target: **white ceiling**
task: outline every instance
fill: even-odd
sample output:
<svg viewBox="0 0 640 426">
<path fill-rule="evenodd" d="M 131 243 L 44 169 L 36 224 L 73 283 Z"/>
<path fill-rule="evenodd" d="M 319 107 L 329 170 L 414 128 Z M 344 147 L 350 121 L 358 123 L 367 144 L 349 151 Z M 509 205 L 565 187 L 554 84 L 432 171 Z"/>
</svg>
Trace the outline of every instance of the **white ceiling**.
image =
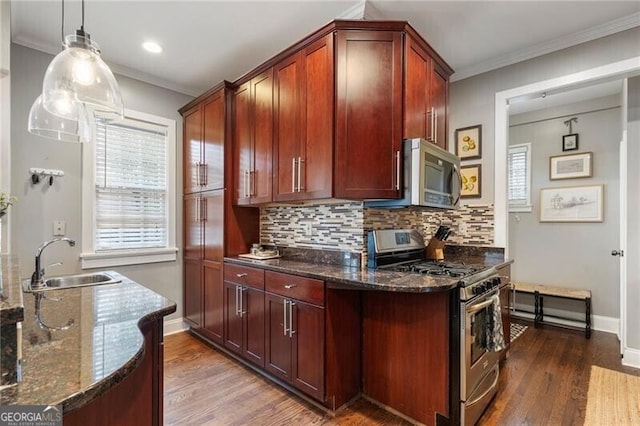
<svg viewBox="0 0 640 426">
<path fill-rule="evenodd" d="M 161 1 L 85 0 L 85 29 L 100 46 L 103 58 L 115 72 L 195 96 L 225 79 L 232 81 L 334 18 L 354 18 L 408 20 L 454 69 L 453 81 L 640 25 L 640 1 L 443 1 L 351 0 L 253 1 L 188 1 L 166 0 Z M 12 40 L 16 43 L 54 54 L 61 50 L 61 1 L 11 0 Z M 80 26 L 81 3 L 77 0 L 65 0 L 65 34 L 71 33 Z M 161 55 L 153 55 L 142 50 L 141 43 L 152 38 L 165 48 Z"/>
</svg>

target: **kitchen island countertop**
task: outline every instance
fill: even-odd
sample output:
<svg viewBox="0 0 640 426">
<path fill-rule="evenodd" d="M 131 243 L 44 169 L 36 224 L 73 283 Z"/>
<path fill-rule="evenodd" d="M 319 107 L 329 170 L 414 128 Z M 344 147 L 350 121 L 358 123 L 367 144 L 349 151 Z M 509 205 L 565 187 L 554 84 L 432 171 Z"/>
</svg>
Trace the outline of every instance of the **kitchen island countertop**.
<svg viewBox="0 0 640 426">
<path fill-rule="evenodd" d="M 429 292 L 448 291 L 458 287 L 459 279 L 453 278 L 423 275 L 404 272 L 395 272 L 329 264 L 322 264 L 288 258 L 281 258 L 266 260 L 252 260 L 236 257 L 226 257 L 224 262 L 256 267 L 277 272 L 288 273 L 326 281 L 329 288 L 341 288 L 345 289 L 424 293 Z M 513 262 L 497 256 L 467 256 L 448 257 L 448 261 L 464 263 L 468 265 L 475 265 L 483 269 L 502 266 Z"/>
<path fill-rule="evenodd" d="M 35 320 L 35 293 L 24 293 L 24 320 L 22 326 L 22 380 L 17 384 L 0 390 L 0 405 L 61 405 L 65 413 L 88 404 L 121 382 L 137 368 L 144 355 L 144 337 L 140 329 L 141 324 L 150 321 L 156 321 L 176 311 L 176 304 L 141 285 L 116 272 L 108 271 L 123 282 L 116 284 L 46 291 L 46 298 L 42 301 L 41 318 L 48 326 L 55 327 L 64 326 L 71 318 L 75 322 L 69 329 L 61 331 L 42 329 Z M 12 280 L 6 280 L 4 284 L 20 288 L 21 283 L 16 274 L 11 274 Z"/>
</svg>

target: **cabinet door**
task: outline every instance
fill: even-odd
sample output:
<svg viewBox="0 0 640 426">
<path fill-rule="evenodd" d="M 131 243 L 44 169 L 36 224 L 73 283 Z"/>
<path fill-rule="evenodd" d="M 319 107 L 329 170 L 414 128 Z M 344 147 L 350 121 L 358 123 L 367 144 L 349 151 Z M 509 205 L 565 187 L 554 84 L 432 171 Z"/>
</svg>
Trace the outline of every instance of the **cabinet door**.
<svg viewBox="0 0 640 426">
<path fill-rule="evenodd" d="M 243 356 L 248 360 L 264 368 L 265 363 L 265 359 L 264 355 L 265 351 L 265 312 L 264 308 L 265 304 L 265 292 L 249 287 L 244 287 L 242 291 L 243 300 L 242 305 L 242 311 L 244 331 L 243 338 Z"/>
<path fill-rule="evenodd" d="M 398 198 L 400 194 L 400 154 L 402 138 L 402 80 L 403 76 L 402 51 L 402 33 L 393 31 L 338 31 L 337 35 L 336 136 L 335 198 Z"/>
<path fill-rule="evenodd" d="M 324 326 L 325 322 L 324 309 L 298 300 L 292 302 L 292 361 L 291 382 L 300 390 L 319 400 L 324 400 Z"/>
<path fill-rule="evenodd" d="M 405 104 L 404 119 L 404 138 L 418 138 L 429 139 L 432 137 L 429 132 L 431 113 L 428 109 L 429 74 L 431 70 L 431 58 L 411 37 L 407 37 L 405 48 L 405 95 L 404 100 Z"/>
<path fill-rule="evenodd" d="M 183 160 L 183 185 L 185 194 L 194 192 L 200 190 L 199 167 L 201 162 L 202 124 L 202 114 L 199 104 L 184 114 Z"/>
<path fill-rule="evenodd" d="M 251 96 L 253 111 L 253 168 L 250 179 L 251 204 L 272 202 L 272 170 L 273 148 L 273 68 L 266 72 L 256 77 L 251 80 Z"/>
<path fill-rule="evenodd" d="M 184 279 L 183 283 L 184 299 L 184 318 L 193 326 L 198 329 L 202 326 L 202 283 L 202 261 L 199 259 L 193 259 L 184 257 Z"/>
<path fill-rule="evenodd" d="M 435 114 L 433 134 L 435 137 L 435 143 L 443 149 L 447 150 L 448 120 L 448 111 L 447 107 L 448 99 L 448 79 L 445 73 L 438 68 L 433 60 L 433 68 L 431 74 L 431 81 L 429 98 Z"/>
<path fill-rule="evenodd" d="M 274 109 L 275 126 L 274 161 L 274 197 L 276 201 L 294 200 L 298 195 L 297 172 L 297 163 L 300 156 L 301 135 L 300 130 L 301 115 L 304 113 L 302 101 L 301 86 L 303 59 L 301 53 L 296 53 L 274 67 Z"/>
<path fill-rule="evenodd" d="M 245 205 L 250 204 L 249 182 L 250 184 L 249 174 L 253 167 L 253 157 L 251 124 L 251 99 L 250 92 L 251 84 L 248 82 L 238 87 L 234 94 L 234 132 L 233 136 L 234 140 L 234 181 L 235 195 L 233 198 L 238 205 Z"/>
<path fill-rule="evenodd" d="M 242 318 L 239 313 L 241 292 L 242 287 L 225 281 L 224 284 L 224 303 L 225 307 L 224 314 L 225 321 L 224 322 L 224 344 L 226 348 L 238 354 L 242 355 L 242 349 L 243 329 Z"/>
<path fill-rule="evenodd" d="M 184 253 L 184 258 L 200 259 L 202 256 L 202 225 L 201 227 L 202 210 L 201 205 L 202 201 L 199 194 L 185 195 L 183 201 L 183 219 L 184 227 L 183 231 Z"/>
<path fill-rule="evenodd" d="M 224 250 L 224 190 L 218 190 L 202 193 L 201 201 L 202 205 L 201 222 L 203 230 L 203 253 L 204 259 L 219 262 L 223 262 Z"/>
<path fill-rule="evenodd" d="M 223 343 L 224 295 L 224 287 L 222 275 L 222 264 L 218 262 L 214 262 L 205 260 L 203 263 L 203 283 L 202 287 L 203 301 L 203 326 L 202 333 L 214 342 L 221 344 Z"/>
<path fill-rule="evenodd" d="M 290 377 L 291 371 L 292 356 L 291 349 L 291 339 L 287 331 L 285 331 L 285 322 L 289 322 L 284 316 L 289 314 L 285 309 L 285 298 L 271 294 L 265 293 L 265 326 L 266 340 L 265 369 L 273 374 L 277 377 L 288 381 Z"/>
<path fill-rule="evenodd" d="M 221 90 L 203 104 L 202 109 L 203 113 L 202 172 L 201 182 L 202 190 L 220 189 L 224 188 L 224 149 L 225 127 L 225 91 Z"/>
<path fill-rule="evenodd" d="M 301 147 L 300 176 L 299 184 L 302 194 L 300 198 L 307 199 L 317 199 L 328 198 L 332 197 L 333 177 L 333 154 L 334 78 L 333 35 L 331 34 L 305 48 L 302 52 L 304 61 L 303 86 L 301 93 L 303 97 L 301 120 L 301 135 L 303 146 Z"/>
</svg>

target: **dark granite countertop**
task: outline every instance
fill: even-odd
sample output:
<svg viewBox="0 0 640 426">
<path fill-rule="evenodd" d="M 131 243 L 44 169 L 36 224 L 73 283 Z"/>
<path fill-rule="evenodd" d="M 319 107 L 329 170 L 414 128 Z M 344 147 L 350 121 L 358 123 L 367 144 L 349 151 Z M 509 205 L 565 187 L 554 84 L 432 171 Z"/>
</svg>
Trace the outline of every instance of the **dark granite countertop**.
<svg viewBox="0 0 640 426">
<path fill-rule="evenodd" d="M 268 260 L 252 260 L 236 257 L 226 257 L 225 262 L 251 266 L 273 271 L 287 273 L 324 280 L 329 288 L 337 288 L 359 290 L 367 290 L 421 293 L 425 292 L 448 291 L 458 287 L 459 280 L 454 278 L 428 276 L 403 272 L 380 271 L 357 267 L 318 263 L 301 260 L 295 260 L 287 257 Z M 480 252 L 457 254 L 448 258 L 447 261 L 476 265 L 484 269 L 501 266 L 512 262 L 505 261 L 503 256 L 492 255 L 484 255 Z"/>
<path fill-rule="evenodd" d="M 14 324 L 24 319 L 24 312 L 22 299 L 22 289 L 18 286 L 13 285 L 14 282 L 19 281 L 19 263 L 16 257 L 6 255 L 2 255 L 0 258 L 0 289 L 0 324 Z"/>
<path fill-rule="evenodd" d="M 144 356 L 144 338 L 138 326 L 143 322 L 157 320 L 176 311 L 176 304 L 141 285 L 113 271 L 108 272 L 122 279 L 122 283 L 107 285 L 46 291 L 46 299 L 42 301 L 41 319 L 49 326 L 63 326 L 72 318 L 76 322 L 66 331 L 50 331 L 39 327 L 35 320 L 35 294 L 24 293 L 25 320 L 22 325 L 22 382 L 0 391 L 0 405 L 19 404 L 61 405 L 66 412 L 85 405 L 122 381 L 138 366 Z M 10 284 L 20 286 L 18 279 Z"/>
</svg>

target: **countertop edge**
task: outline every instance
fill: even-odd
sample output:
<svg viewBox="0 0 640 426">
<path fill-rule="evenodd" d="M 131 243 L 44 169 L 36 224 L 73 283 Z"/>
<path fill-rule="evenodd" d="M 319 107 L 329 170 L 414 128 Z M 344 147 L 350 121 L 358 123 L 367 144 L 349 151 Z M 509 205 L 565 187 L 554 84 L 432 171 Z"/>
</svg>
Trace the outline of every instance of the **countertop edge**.
<svg viewBox="0 0 640 426">
<path fill-rule="evenodd" d="M 174 301 L 172 305 L 150 312 L 142 317 L 137 323 L 137 327 L 139 332 L 142 337 L 140 347 L 134 356 L 127 362 L 111 374 L 98 382 L 93 384 L 89 387 L 73 394 L 62 400 L 55 403 L 55 405 L 62 405 L 64 415 L 75 410 L 81 408 L 95 400 L 128 378 L 131 374 L 140 364 L 145 354 L 145 339 L 141 328 L 148 323 L 158 320 L 177 311 L 177 306 Z"/>
<path fill-rule="evenodd" d="M 446 284 L 434 286 L 421 286 L 411 287 L 369 283 L 361 281 L 335 277 L 319 273 L 315 273 L 277 265 L 270 264 L 264 261 L 246 259 L 235 257 L 224 257 L 224 262 L 229 263 L 259 268 L 276 272 L 286 273 L 323 280 L 327 283 L 327 288 L 334 289 L 348 290 L 379 291 L 413 293 L 447 292 L 458 288 L 458 281 L 451 282 L 450 284 Z M 349 268 L 346 266 L 332 265 L 337 268 Z"/>
</svg>

